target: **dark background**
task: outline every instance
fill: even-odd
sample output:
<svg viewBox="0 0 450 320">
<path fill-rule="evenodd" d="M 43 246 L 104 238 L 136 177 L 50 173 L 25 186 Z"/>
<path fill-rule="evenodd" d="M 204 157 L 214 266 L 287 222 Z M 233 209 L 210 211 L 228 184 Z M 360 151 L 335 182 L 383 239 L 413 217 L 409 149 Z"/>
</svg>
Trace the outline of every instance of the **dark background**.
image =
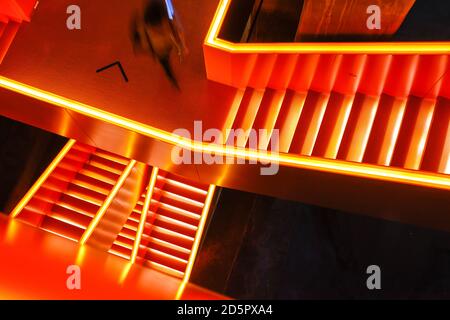
<svg viewBox="0 0 450 320">
<path fill-rule="evenodd" d="M 67 139 L 33 127 L 0 116 L 0 214 L 8 214 L 14 207 L 17 202 L 24 196 L 27 191 L 56 156 L 67 140 Z"/>
</svg>

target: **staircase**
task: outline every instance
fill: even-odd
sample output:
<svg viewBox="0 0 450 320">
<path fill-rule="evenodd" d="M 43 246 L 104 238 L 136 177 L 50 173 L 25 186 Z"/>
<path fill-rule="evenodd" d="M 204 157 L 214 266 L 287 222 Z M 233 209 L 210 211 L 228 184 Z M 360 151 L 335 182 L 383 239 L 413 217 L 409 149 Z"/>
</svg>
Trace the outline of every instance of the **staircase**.
<svg viewBox="0 0 450 320">
<path fill-rule="evenodd" d="M 23 21 L 29 21 L 30 18 L 37 1 L 35 0 L 2 0 L 0 3 L 0 64 L 9 48 Z"/>
<path fill-rule="evenodd" d="M 228 124 L 231 129 L 266 129 L 271 138 L 275 129 L 279 130 L 279 152 L 297 155 L 309 156 L 425 171 L 450 175 L 450 63 L 448 55 L 347 55 L 343 54 L 286 56 L 274 54 L 257 56 L 253 61 L 252 70 L 247 77 L 245 89 L 237 89 L 234 103 L 230 109 Z M 241 147 L 251 147 L 263 150 L 270 149 L 270 140 L 251 144 L 247 138 L 227 143 Z"/>
<path fill-rule="evenodd" d="M 272 147 L 274 129 L 279 130 L 279 152 L 297 156 L 332 159 L 419 171 L 426 173 L 450 174 L 450 42 L 423 42 L 293 43 L 233 43 L 221 40 L 221 29 L 227 16 L 231 1 L 223 0 L 219 6 L 204 44 L 204 54 L 208 79 L 237 89 L 223 129 L 265 129 L 272 140 L 250 143 L 248 135 L 238 141 L 228 139 L 227 144 L 264 150 Z M 343 162 L 336 162 L 337 167 Z"/>
<path fill-rule="evenodd" d="M 74 143 L 52 171 L 29 201 L 17 214 L 20 219 L 36 225 L 42 229 L 74 241 L 78 242 L 94 217 L 119 179 L 130 160 L 80 143 Z"/>
<path fill-rule="evenodd" d="M 70 140 L 12 212 L 11 216 L 46 231 L 76 242 L 84 243 L 84 239 L 89 238 L 105 211 L 104 207 L 111 203 L 126 179 L 135 166 L 136 162 L 114 154 Z M 129 215 L 122 202 L 118 214 L 127 214 L 127 219 L 120 231 L 115 231 L 117 235 L 108 252 L 180 278 L 184 276 L 191 258 L 195 257 L 214 191 L 214 186 L 204 185 L 153 167 L 150 182 L 136 203 L 132 202 L 128 208 L 134 208 Z M 146 176 L 146 170 L 133 170 L 137 174 Z M 131 183 L 136 186 L 136 176 L 132 177 Z M 143 189 L 139 183 L 137 194 Z M 130 186 L 122 191 L 130 193 Z"/>
<path fill-rule="evenodd" d="M 191 255 L 202 215 L 207 214 L 204 209 L 208 193 L 208 186 L 200 184 L 158 169 L 152 191 L 151 198 L 147 215 L 143 226 L 143 230 L 137 252 L 136 262 L 157 270 L 170 274 L 176 277 L 183 278 Z M 130 260 L 137 236 L 139 225 L 141 221 L 147 190 L 145 190 L 122 230 L 119 234 L 109 252 Z"/>
</svg>

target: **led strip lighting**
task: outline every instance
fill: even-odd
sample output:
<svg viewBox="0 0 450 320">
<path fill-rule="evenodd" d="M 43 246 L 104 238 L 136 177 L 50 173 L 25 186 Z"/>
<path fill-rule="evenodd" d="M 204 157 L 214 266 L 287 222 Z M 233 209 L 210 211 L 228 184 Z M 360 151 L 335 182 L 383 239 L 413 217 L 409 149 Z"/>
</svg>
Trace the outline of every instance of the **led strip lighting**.
<svg viewBox="0 0 450 320">
<path fill-rule="evenodd" d="M 130 263 L 134 264 L 136 259 L 141 241 L 142 235 L 147 217 L 153 194 L 154 189 L 157 179 L 159 169 L 157 167 L 153 167 L 150 180 L 147 191 L 144 204 L 142 210 L 140 220 L 133 247 L 132 253 L 130 259 Z"/>
<path fill-rule="evenodd" d="M 99 209 L 94 218 L 90 223 L 80 240 L 80 245 L 84 245 L 88 240 L 97 226 L 101 219 L 104 215 L 120 189 L 131 172 L 137 162 L 135 160 L 131 160 L 127 166 L 114 187 L 110 193 L 105 201 Z"/>
<path fill-rule="evenodd" d="M 383 167 L 379 166 L 318 158 L 268 152 L 228 146 L 206 143 L 185 138 L 163 130 L 159 129 L 89 106 L 15 81 L 4 77 L 0 77 L 0 87 L 81 114 L 158 140 L 196 152 L 238 158 L 266 163 L 277 163 L 282 166 L 290 166 L 300 168 L 317 170 L 332 173 L 397 182 L 421 186 L 450 190 L 450 177 L 443 174 L 438 174 L 418 172 L 403 169 Z"/>
<path fill-rule="evenodd" d="M 190 277 L 197 254 L 205 226 L 207 218 L 209 213 L 215 190 L 216 186 L 214 185 L 210 185 L 208 190 L 206 199 L 205 204 L 202 211 L 201 217 L 197 231 L 195 237 L 193 245 L 184 276 L 176 295 L 175 299 L 178 300 L 182 297 L 184 290 L 186 286 L 189 281 Z"/>
<path fill-rule="evenodd" d="M 241 53 L 319 53 L 360 54 L 450 54 L 450 42 L 369 42 L 353 43 L 349 42 L 329 43 L 324 42 L 318 43 L 310 43 L 306 42 L 298 43 L 269 43 L 265 44 L 249 43 L 232 43 L 218 38 L 218 36 L 232 0 L 221 0 L 206 38 L 205 44 L 214 47 L 230 52 Z"/>
</svg>

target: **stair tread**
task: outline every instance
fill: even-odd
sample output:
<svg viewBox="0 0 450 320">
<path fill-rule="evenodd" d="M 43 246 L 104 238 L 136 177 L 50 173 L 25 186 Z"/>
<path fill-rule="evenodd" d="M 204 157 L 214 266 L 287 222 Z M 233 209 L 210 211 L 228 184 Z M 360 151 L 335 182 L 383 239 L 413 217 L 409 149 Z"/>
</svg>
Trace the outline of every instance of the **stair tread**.
<svg viewBox="0 0 450 320">
<path fill-rule="evenodd" d="M 144 259 L 144 266 L 146 266 L 151 268 L 171 275 L 175 277 L 182 278 L 183 278 L 184 274 L 184 272 L 171 268 L 162 264 L 147 260 Z"/>
<path fill-rule="evenodd" d="M 170 235 L 176 237 L 192 242 L 194 241 L 194 238 L 165 228 L 157 226 L 153 226 L 152 230 Z M 151 234 L 150 236 L 155 237 L 155 236 Z"/>
<path fill-rule="evenodd" d="M 92 213 L 86 210 L 84 210 L 78 207 L 74 206 L 69 203 L 68 203 L 63 200 L 58 200 L 60 201 L 55 202 L 54 206 L 59 206 L 68 210 L 70 210 L 86 216 L 92 218 L 94 217 L 96 212 L 94 213 Z"/>
<path fill-rule="evenodd" d="M 65 238 L 78 242 L 84 232 L 83 229 L 60 221 L 51 217 L 46 216 L 40 225 L 40 229 L 44 230 Z"/>
<path fill-rule="evenodd" d="M 189 255 L 191 252 L 191 250 L 187 249 L 172 243 L 154 237 L 150 237 L 150 238 L 149 242 L 151 243 L 160 245 L 179 252 L 185 254 Z M 148 246 L 141 245 L 142 247 L 146 247 L 147 248 Z"/>
<path fill-rule="evenodd" d="M 104 202 L 100 200 L 86 194 L 84 194 L 81 192 L 74 190 L 69 189 L 64 192 L 63 193 L 63 194 L 68 195 L 81 201 L 84 201 L 97 206 L 100 207 L 103 203 Z"/>
<path fill-rule="evenodd" d="M 120 175 L 125 167 L 122 168 L 122 170 L 112 166 L 109 166 L 101 161 L 98 160 L 94 158 L 91 158 L 88 163 L 90 165 L 103 170 L 113 173 L 117 175 Z"/>
<path fill-rule="evenodd" d="M 188 184 L 169 178 L 158 175 L 157 177 L 157 181 L 161 181 L 165 183 L 171 184 L 191 192 L 198 193 L 198 194 L 206 196 L 207 192 L 207 191 Z"/>
<path fill-rule="evenodd" d="M 128 165 L 129 161 L 129 160 L 125 158 L 115 154 L 99 149 L 96 149 L 94 153 L 96 155 L 103 158 L 116 162 L 125 166 Z"/>
<path fill-rule="evenodd" d="M 94 167 L 94 166 L 87 165 L 79 171 L 79 173 L 84 175 L 107 183 L 112 185 L 116 185 L 115 184 L 119 178 L 117 174 L 109 172 L 105 172 L 104 170 Z"/>
</svg>

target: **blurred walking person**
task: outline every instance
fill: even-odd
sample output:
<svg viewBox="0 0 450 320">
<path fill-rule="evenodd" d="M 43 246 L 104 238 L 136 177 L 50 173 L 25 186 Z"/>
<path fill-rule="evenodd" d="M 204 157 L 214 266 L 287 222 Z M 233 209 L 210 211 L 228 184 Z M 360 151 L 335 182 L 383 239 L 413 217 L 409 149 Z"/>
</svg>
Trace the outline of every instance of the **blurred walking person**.
<svg viewBox="0 0 450 320">
<path fill-rule="evenodd" d="M 176 20 L 175 13 L 171 4 L 170 0 L 146 0 L 143 13 L 136 13 L 133 18 L 131 29 L 133 46 L 136 53 L 140 51 L 151 53 L 155 59 L 159 62 L 168 78 L 175 88 L 180 89 L 179 85 L 171 65 L 170 60 L 172 51 L 176 50 L 180 61 L 182 61 L 187 51 L 182 32 Z"/>
</svg>

